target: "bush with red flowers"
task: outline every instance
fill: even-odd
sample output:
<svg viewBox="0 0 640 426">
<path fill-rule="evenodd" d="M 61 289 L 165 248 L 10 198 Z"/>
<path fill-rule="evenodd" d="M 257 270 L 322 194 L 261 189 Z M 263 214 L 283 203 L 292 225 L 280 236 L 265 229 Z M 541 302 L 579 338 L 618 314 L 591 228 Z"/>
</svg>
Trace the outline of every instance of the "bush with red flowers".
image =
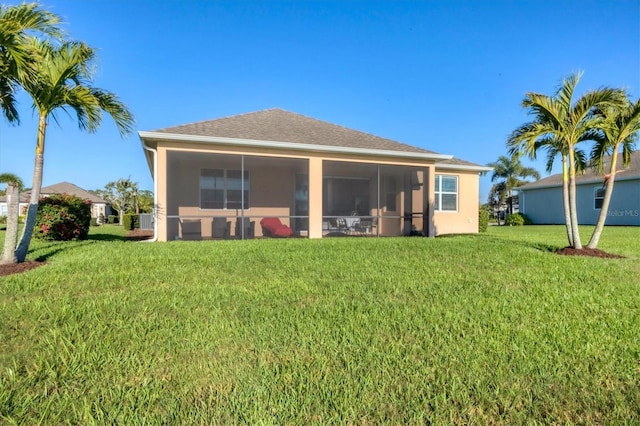
<svg viewBox="0 0 640 426">
<path fill-rule="evenodd" d="M 38 238 L 53 241 L 81 240 L 86 239 L 89 231 L 91 219 L 91 202 L 74 195 L 64 194 L 63 193 L 40 199 L 39 203 L 34 232 L 34 236 Z"/>
</svg>

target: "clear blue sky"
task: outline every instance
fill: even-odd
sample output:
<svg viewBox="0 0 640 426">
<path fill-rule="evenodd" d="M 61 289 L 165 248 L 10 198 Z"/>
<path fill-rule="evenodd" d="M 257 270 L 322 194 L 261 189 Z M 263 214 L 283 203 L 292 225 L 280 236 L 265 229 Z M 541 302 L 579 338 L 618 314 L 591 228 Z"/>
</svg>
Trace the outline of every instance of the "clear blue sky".
<svg viewBox="0 0 640 426">
<path fill-rule="evenodd" d="M 144 131 L 276 107 L 485 165 L 505 153 L 506 136 L 529 118 L 519 104 L 528 90 L 552 95 L 562 78 L 579 69 L 585 72 L 579 92 L 607 85 L 627 88 L 635 100 L 640 94 L 640 1 L 587 0 L 485 1 L 306 1 L 48 0 L 41 4 L 64 18 L 69 35 L 99 50 L 95 86 L 115 92 L 131 108 L 137 120 L 136 129 Z M 80 133 L 73 118 L 59 111 L 59 124 L 50 124 L 45 155 L 44 186 L 66 180 L 88 189 L 97 189 L 121 177 L 130 177 L 144 189 L 154 188 L 137 133 L 122 140 L 108 117 L 97 134 Z M 18 174 L 30 187 L 33 168 L 36 123 L 29 99 L 21 96 L 21 125 L 15 128 L 0 120 L 0 171 Z M 488 177 L 481 178 L 481 202 L 485 201 L 491 183 Z M 543 160 L 530 164 L 544 174 Z"/>
</svg>

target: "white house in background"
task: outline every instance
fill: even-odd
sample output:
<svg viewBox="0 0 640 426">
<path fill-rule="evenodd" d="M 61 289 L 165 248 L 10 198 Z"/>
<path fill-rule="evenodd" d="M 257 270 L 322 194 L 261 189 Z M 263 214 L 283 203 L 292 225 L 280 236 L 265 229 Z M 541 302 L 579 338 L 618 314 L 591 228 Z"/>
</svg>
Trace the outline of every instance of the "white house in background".
<svg viewBox="0 0 640 426">
<path fill-rule="evenodd" d="M 630 166 L 626 168 L 622 165 L 622 159 L 619 155 L 614 188 L 609 208 L 607 214 L 606 225 L 631 225 L 640 226 L 640 151 L 632 153 Z M 529 217 L 534 224 L 565 224 L 562 196 L 562 174 L 557 174 L 519 187 L 520 211 Z M 579 224 L 592 225 L 597 222 L 604 195 L 604 176 L 589 169 L 583 174 L 579 174 L 576 178 L 576 198 Z M 606 158 L 604 170 L 609 170 L 610 158 Z"/>
<path fill-rule="evenodd" d="M 63 182 L 41 188 L 41 197 L 47 197 L 56 194 L 65 194 L 74 195 L 91 202 L 91 217 L 98 219 L 102 213 L 105 218 L 113 212 L 110 205 L 103 199 L 69 182 Z M 21 215 L 25 215 L 28 205 L 30 197 L 30 191 L 24 191 L 20 196 L 19 210 Z M 8 208 L 5 196 L 0 196 L 0 216 L 6 216 Z"/>
</svg>

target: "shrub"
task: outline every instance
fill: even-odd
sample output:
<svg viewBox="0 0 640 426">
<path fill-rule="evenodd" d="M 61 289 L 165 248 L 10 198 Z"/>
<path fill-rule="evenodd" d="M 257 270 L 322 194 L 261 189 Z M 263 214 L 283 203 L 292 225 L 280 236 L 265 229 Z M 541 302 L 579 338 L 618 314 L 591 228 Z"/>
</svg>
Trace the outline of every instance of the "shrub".
<svg viewBox="0 0 640 426">
<path fill-rule="evenodd" d="M 505 225 L 514 226 L 520 226 L 527 225 L 531 224 L 531 221 L 524 214 L 520 213 L 515 213 L 513 214 L 509 214 L 506 218 Z"/>
<path fill-rule="evenodd" d="M 108 218 L 108 223 L 111 224 L 118 224 L 119 222 L 119 217 L 116 215 L 109 215 Z"/>
<path fill-rule="evenodd" d="M 0 216 L 0 224 L 6 224 L 7 220 L 7 216 Z"/>
<path fill-rule="evenodd" d="M 139 228 L 140 224 L 139 223 L 139 215 L 137 214 L 126 214 L 124 215 L 123 216 L 123 225 L 126 230 L 132 230 L 138 228 Z"/>
<path fill-rule="evenodd" d="M 91 223 L 89 224 L 94 227 L 99 226 L 98 219 L 93 217 L 91 219 Z"/>
<path fill-rule="evenodd" d="M 486 232 L 488 227 L 488 225 L 490 218 L 490 213 L 488 209 L 483 207 L 482 206 L 479 210 L 479 232 Z"/>
<path fill-rule="evenodd" d="M 54 241 L 64 241 L 76 239 L 82 240 L 87 238 L 89 230 L 91 218 L 91 206 L 90 202 L 74 195 L 62 194 L 43 198 L 39 202 L 34 232 L 34 237 Z"/>
<path fill-rule="evenodd" d="M 105 217 L 103 213 L 100 213 L 98 218 L 98 222 L 99 224 L 103 224 L 107 223 L 105 221 Z"/>
</svg>

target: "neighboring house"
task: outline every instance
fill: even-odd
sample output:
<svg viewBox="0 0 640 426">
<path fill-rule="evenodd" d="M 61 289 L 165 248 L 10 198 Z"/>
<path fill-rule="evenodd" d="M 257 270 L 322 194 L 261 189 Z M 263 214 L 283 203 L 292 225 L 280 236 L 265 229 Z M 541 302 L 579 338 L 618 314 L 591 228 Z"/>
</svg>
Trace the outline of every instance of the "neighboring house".
<svg viewBox="0 0 640 426">
<path fill-rule="evenodd" d="M 66 182 L 63 182 L 41 188 L 41 197 L 47 197 L 54 194 L 64 194 L 75 195 L 83 199 L 91 201 L 91 216 L 99 220 L 101 213 L 105 219 L 112 213 L 112 209 L 106 201 L 96 195 L 89 192 L 73 184 Z M 19 210 L 21 215 L 25 215 L 30 198 L 30 190 L 20 194 Z M 7 206 L 6 199 L 3 195 L 0 199 L 0 216 L 6 216 L 7 212 Z"/>
<path fill-rule="evenodd" d="M 270 109 L 251 113 L 139 133 L 154 181 L 157 213 L 156 236 L 158 240 L 217 238 L 249 238 L 264 235 L 260 221 L 266 217 L 276 217 L 298 236 L 313 238 L 336 235 L 367 235 L 384 236 L 417 235 L 432 236 L 440 234 L 478 232 L 479 173 L 489 168 L 423 149 L 278 109 Z"/>
<path fill-rule="evenodd" d="M 606 219 L 606 225 L 640 225 L 640 151 L 632 153 L 630 167 L 623 167 L 621 155 L 618 156 L 618 164 L 612 196 Z M 520 199 L 520 211 L 529 217 L 534 224 L 565 224 L 562 196 L 562 174 L 556 174 L 518 188 Z M 604 185 L 605 175 L 595 173 L 592 169 L 588 169 L 584 174 L 578 174 L 576 178 L 576 198 L 578 214 L 578 223 L 595 225 L 599 216 L 605 190 Z M 610 159 L 606 158 L 604 171 L 609 169 Z"/>
</svg>

